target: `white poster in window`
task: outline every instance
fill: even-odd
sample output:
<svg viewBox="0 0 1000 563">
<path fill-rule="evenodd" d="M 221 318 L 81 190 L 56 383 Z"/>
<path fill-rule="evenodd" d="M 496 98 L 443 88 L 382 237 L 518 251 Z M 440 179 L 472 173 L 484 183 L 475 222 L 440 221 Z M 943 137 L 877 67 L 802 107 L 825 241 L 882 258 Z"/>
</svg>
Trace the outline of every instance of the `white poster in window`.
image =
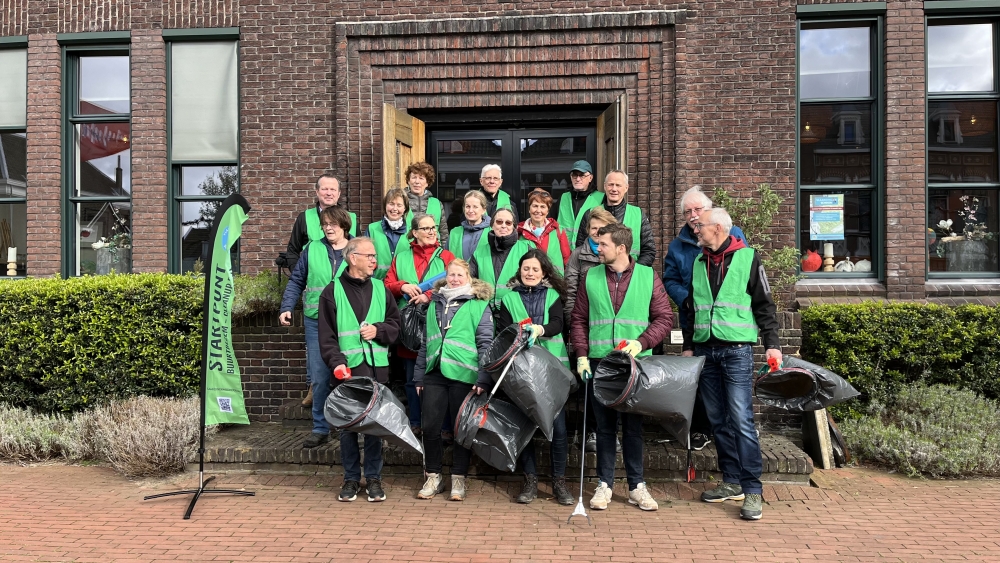
<svg viewBox="0 0 1000 563">
<path fill-rule="evenodd" d="M 828 195 L 810 195 L 810 239 L 815 241 L 820 240 L 844 240 L 844 194 L 830 194 Z"/>
</svg>

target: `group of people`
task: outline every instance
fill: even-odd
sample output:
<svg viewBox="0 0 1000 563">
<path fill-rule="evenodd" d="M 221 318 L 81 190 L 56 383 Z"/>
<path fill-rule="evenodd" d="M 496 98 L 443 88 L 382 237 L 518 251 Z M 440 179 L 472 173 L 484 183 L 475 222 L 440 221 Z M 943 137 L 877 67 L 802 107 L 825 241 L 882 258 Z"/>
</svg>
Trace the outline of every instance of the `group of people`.
<svg viewBox="0 0 1000 563">
<path fill-rule="evenodd" d="M 392 372 L 404 377 L 410 427 L 423 440 L 426 480 L 416 498 L 431 499 L 446 492 L 441 460 L 457 413 L 467 394 L 489 392 L 494 383 L 479 362 L 499 331 L 528 319 L 531 344 L 542 346 L 579 375 L 593 407 L 598 483 L 589 506 L 604 511 L 611 503 L 617 451 L 622 451 L 630 503 L 645 511 L 659 508 L 643 481 L 642 417 L 618 412 L 593 401 L 592 374 L 599 361 L 616 348 L 638 358 L 653 354 L 674 326 L 674 301 L 683 335 L 683 355 L 705 357 L 689 447 L 702 448 L 714 434 L 723 483 L 702 495 L 704 502 L 743 501 L 741 517 L 756 520 L 762 516 L 761 455 L 752 410 L 752 348 L 761 337 L 769 358 L 781 358 L 774 304 L 760 259 L 724 209 L 717 209 L 697 185 L 683 194 L 680 205 L 685 223 L 664 257 L 662 280 L 653 269 L 657 246 L 647 212 L 626 202 L 630 178 L 622 171 L 610 171 L 598 191 L 590 163 L 581 159 L 570 170 L 571 188 L 556 203 L 548 192 L 539 188 L 527 195 L 527 217 L 521 222 L 509 195 L 503 191 L 501 166 L 490 164 L 481 169 L 480 189 L 463 194 L 464 221 L 449 233 L 441 202 L 430 194 L 436 171 L 423 161 L 406 169 L 407 187 L 387 189 L 382 200 L 384 215 L 357 236 L 357 217 L 339 204 L 339 182 L 331 175 L 320 176 L 316 186 L 317 203 L 297 217 L 287 250 L 293 271 L 281 304 L 279 321 L 286 326 L 300 297 L 303 305 L 309 391 L 303 406 L 312 406 L 313 430 L 302 446 L 314 449 L 330 440 L 330 429 L 323 415 L 324 403 L 344 372 L 386 383 Z M 565 476 L 569 446 L 565 407 L 555 419 L 551 450 L 552 493 L 559 504 L 574 503 Z M 361 491 L 362 470 L 358 434 L 342 430 L 339 435 L 345 480 L 338 499 L 353 502 Z M 368 501 L 383 501 L 381 438 L 364 436 L 364 474 Z M 426 336 L 416 350 L 400 344 L 400 309 L 426 305 Z M 517 460 L 526 478 L 516 502 L 531 503 L 539 493 L 536 451 L 531 442 Z M 454 443 L 449 500 L 464 500 L 471 451 Z"/>
</svg>

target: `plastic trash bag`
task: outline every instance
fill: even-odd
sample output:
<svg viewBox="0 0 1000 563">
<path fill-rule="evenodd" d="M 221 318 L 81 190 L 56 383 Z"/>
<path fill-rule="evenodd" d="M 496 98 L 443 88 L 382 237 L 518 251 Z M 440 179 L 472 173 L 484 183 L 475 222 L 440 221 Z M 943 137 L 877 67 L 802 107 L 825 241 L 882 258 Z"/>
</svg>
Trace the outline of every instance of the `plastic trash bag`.
<svg viewBox="0 0 1000 563">
<path fill-rule="evenodd" d="M 625 413 L 646 415 L 655 418 L 680 444 L 689 445 L 689 433 L 700 376 L 705 361 L 703 357 L 659 356 L 650 356 L 634 359 L 624 352 L 616 351 L 603 358 L 594 371 L 593 384 L 595 399 L 602 405 Z"/>
<path fill-rule="evenodd" d="M 810 412 L 834 405 L 861 395 L 858 391 L 839 375 L 822 367 L 791 356 L 785 356 L 781 367 L 775 371 L 766 372 L 756 378 L 754 385 L 754 394 L 763 404 L 783 409 L 792 412 Z"/>
<path fill-rule="evenodd" d="M 402 345 L 412 351 L 419 351 L 423 342 L 426 338 L 426 317 L 428 308 L 428 304 L 408 304 L 400 309 L 401 325 L 401 332 L 400 336 Z"/>
<path fill-rule="evenodd" d="M 480 360 L 480 366 L 496 379 L 513 356 L 527 347 L 530 334 L 522 328 L 521 324 L 512 324 L 498 332 L 490 346 Z"/>
<path fill-rule="evenodd" d="M 553 437 L 555 419 L 562 410 L 571 394 L 577 387 L 577 379 L 568 368 L 546 349 L 536 345 L 522 350 L 510 359 L 511 366 L 504 377 L 500 388 L 511 402 L 537 424 L 547 440 L 551 441 Z M 491 372 L 494 382 L 498 380 L 502 372 Z"/>
<path fill-rule="evenodd" d="M 460 407 L 455 424 L 455 439 L 458 444 L 469 449 L 491 466 L 498 469 L 513 472 L 520 454 L 533 437 L 537 427 L 518 407 L 504 401 L 490 397 L 485 393 L 480 395 L 470 392 Z"/>
<path fill-rule="evenodd" d="M 324 405 L 324 416 L 331 426 L 339 430 L 349 430 L 357 433 L 381 437 L 393 444 L 409 448 L 423 455 L 422 444 L 411 431 L 407 414 L 401 403 L 387 387 L 367 377 L 354 377 L 339 383 L 331 392 Z"/>
</svg>

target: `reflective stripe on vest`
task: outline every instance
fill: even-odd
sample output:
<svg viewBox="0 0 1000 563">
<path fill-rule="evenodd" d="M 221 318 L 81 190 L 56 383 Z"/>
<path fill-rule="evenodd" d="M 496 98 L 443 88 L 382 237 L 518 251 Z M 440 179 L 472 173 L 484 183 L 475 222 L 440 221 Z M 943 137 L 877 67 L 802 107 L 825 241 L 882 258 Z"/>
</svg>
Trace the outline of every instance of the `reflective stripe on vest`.
<svg viewBox="0 0 1000 563">
<path fill-rule="evenodd" d="M 373 278 L 378 279 L 384 279 L 391 265 L 395 252 L 391 249 L 389 240 L 383 229 L 381 221 L 368 225 L 368 233 L 373 242 L 377 256 L 377 268 L 373 274 Z M 398 240 L 396 249 L 399 250 L 399 243 L 403 241 L 402 236 L 399 242 Z"/>
<path fill-rule="evenodd" d="M 428 204 L 425 213 L 431 216 L 435 221 L 437 227 L 436 234 L 439 243 L 441 243 L 440 236 L 440 224 L 443 219 L 442 214 L 442 206 L 441 201 L 434 197 L 430 197 L 428 200 Z M 412 223 L 413 212 L 412 210 L 407 213 L 405 221 L 405 225 L 409 228 Z"/>
<path fill-rule="evenodd" d="M 576 239 L 581 228 L 581 223 L 586 212 L 595 207 L 601 206 L 604 201 L 604 193 L 596 190 L 589 195 L 580 208 L 577 214 L 573 214 L 572 194 L 572 190 L 565 193 L 561 196 L 557 218 L 557 222 L 564 228 L 571 246 L 575 244 Z M 589 230 L 589 226 L 582 227 Z"/>
<path fill-rule="evenodd" d="M 346 295 L 339 277 L 333 283 L 334 287 L 333 292 L 337 310 L 337 317 L 338 341 L 341 352 L 346 358 L 348 367 L 353 368 L 365 363 L 370 366 L 377 367 L 388 367 L 388 347 L 384 346 L 373 340 L 363 342 L 360 335 L 360 325 L 353 308 Z M 364 321 L 370 325 L 385 321 L 385 289 L 382 281 L 372 278 L 372 298 Z"/>
<path fill-rule="evenodd" d="M 491 300 L 490 305 L 495 310 L 499 307 L 499 303 L 511 290 L 505 286 L 517 272 L 521 257 L 529 250 L 537 247 L 534 243 L 523 238 L 517 240 L 509 252 L 498 276 L 494 271 L 491 249 L 488 244 L 477 249 L 474 255 L 478 268 L 478 278 L 491 285 L 494 289 L 494 296 Z"/>
<path fill-rule="evenodd" d="M 707 263 L 703 253 L 694 262 L 692 279 L 693 299 L 695 310 L 695 319 L 693 341 L 697 343 L 703 343 L 714 337 L 725 342 L 744 343 L 756 343 L 758 339 L 758 328 L 751 309 L 751 297 L 747 292 L 754 252 L 750 247 L 735 251 L 717 296 L 713 298 L 707 271 Z"/>
<path fill-rule="evenodd" d="M 449 235 L 448 250 L 456 257 L 466 261 L 470 261 L 474 255 L 479 249 L 488 245 L 488 235 L 486 230 L 481 231 L 481 234 L 472 255 L 464 256 L 464 240 L 466 233 L 464 227 L 460 226 L 451 230 Z"/>
<path fill-rule="evenodd" d="M 432 300 L 427 312 L 427 332 L 426 373 L 431 371 L 440 365 L 440 371 L 447 378 L 473 385 L 478 379 L 479 354 L 476 345 L 476 330 L 488 304 L 484 301 L 474 299 L 463 302 L 452 318 L 447 332 L 442 335 L 436 312 L 438 303 Z"/>
<path fill-rule="evenodd" d="M 305 316 L 314 319 L 318 319 L 318 306 L 321 293 L 333 279 L 333 271 L 327 247 L 322 241 L 315 241 L 307 244 L 305 250 L 307 262 L 307 274 L 306 285 L 303 295 L 303 312 Z M 344 271 L 347 261 L 340 259 L 336 273 L 337 278 Z"/>
<path fill-rule="evenodd" d="M 654 284 L 654 273 L 652 268 L 638 264 L 635 265 L 622 303 L 616 315 L 612 304 L 606 270 L 607 266 L 602 264 L 589 269 L 586 279 L 586 290 L 589 298 L 588 357 L 599 358 L 608 354 L 623 340 L 635 340 L 649 327 L 649 314 Z M 641 352 L 639 356 L 650 356 L 652 351 L 647 349 Z"/>
<path fill-rule="evenodd" d="M 427 268 L 422 276 L 418 276 L 415 268 L 413 252 L 411 247 L 408 246 L 404 249 L 398 251 L 395 259 L 397 276 L 398 280 L 417 285 L 426 279 L 430 279 L 439 274 L 445 271 L 445 265 L 443 261 L 440 257 L 442 250 L 440 247 L 436 248 L 430 260 Z M 404 295 L 398 302 L 400 309 L 408 302 L 409 297 Z"/>
<path fill-rule="evenodd" d="M 322 240 L 325 236 L 321 226 L 320 211 L 317 205 L 308 209 L 304 212 L 306 221 L 307 236 L 310 242 Z"/>
<path fill-rule="evenodd" d="M 569 369 L 568 351 L 561 333 L 553 336 L 544 336 L 539 339 L 539 344 L 551 353 Z M 510 313 L 515 323 L 519 322 L 524 319 L 529 318 L 520 293 L 516 291 L 512 291 L 502 298 L 502 303 Z M 551 307 L 559 297 L 558 292 L 551 288 L 546 289 L 545 309 L 542 325 L 549 323 L 549 311 Z M 498 333 L 503 327 L 498 326 Z"/>
</svg>

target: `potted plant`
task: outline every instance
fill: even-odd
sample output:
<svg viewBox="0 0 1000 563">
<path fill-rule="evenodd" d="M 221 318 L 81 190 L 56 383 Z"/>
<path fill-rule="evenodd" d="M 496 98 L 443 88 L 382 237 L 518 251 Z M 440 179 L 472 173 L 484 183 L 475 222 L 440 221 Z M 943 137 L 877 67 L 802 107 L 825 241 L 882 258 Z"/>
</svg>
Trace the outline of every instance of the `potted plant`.
<svg viewBox="0 0 1000 563">
<path fill-rule="evenodd" d="M 108 237 L 102 237 L 91 246 L 96 250 L 96 274 L 131 273 L 131 235 L 125 230 L 119 232 L 113 228 L 113 234 Z"/>
<path fill-rule="evenodd" d="M 988 241 L 992 240 L 997 234 L 989 232 L 986 222 L 978 219 L 980 203 L 977 197 L 965 195 L 959 198 L 963 204 L 963 208 L 957 212 L 964 222 L 962 233 L 957 234 L 951 230 L 952 220 L 943 220 L 938 223 L 937 229 L 942 235 L 937 246 L 937 255 L 947 257 L 947 271 L 970 272 L 978 272 L 990 270 L 990 261 Z"/>
</svg>

